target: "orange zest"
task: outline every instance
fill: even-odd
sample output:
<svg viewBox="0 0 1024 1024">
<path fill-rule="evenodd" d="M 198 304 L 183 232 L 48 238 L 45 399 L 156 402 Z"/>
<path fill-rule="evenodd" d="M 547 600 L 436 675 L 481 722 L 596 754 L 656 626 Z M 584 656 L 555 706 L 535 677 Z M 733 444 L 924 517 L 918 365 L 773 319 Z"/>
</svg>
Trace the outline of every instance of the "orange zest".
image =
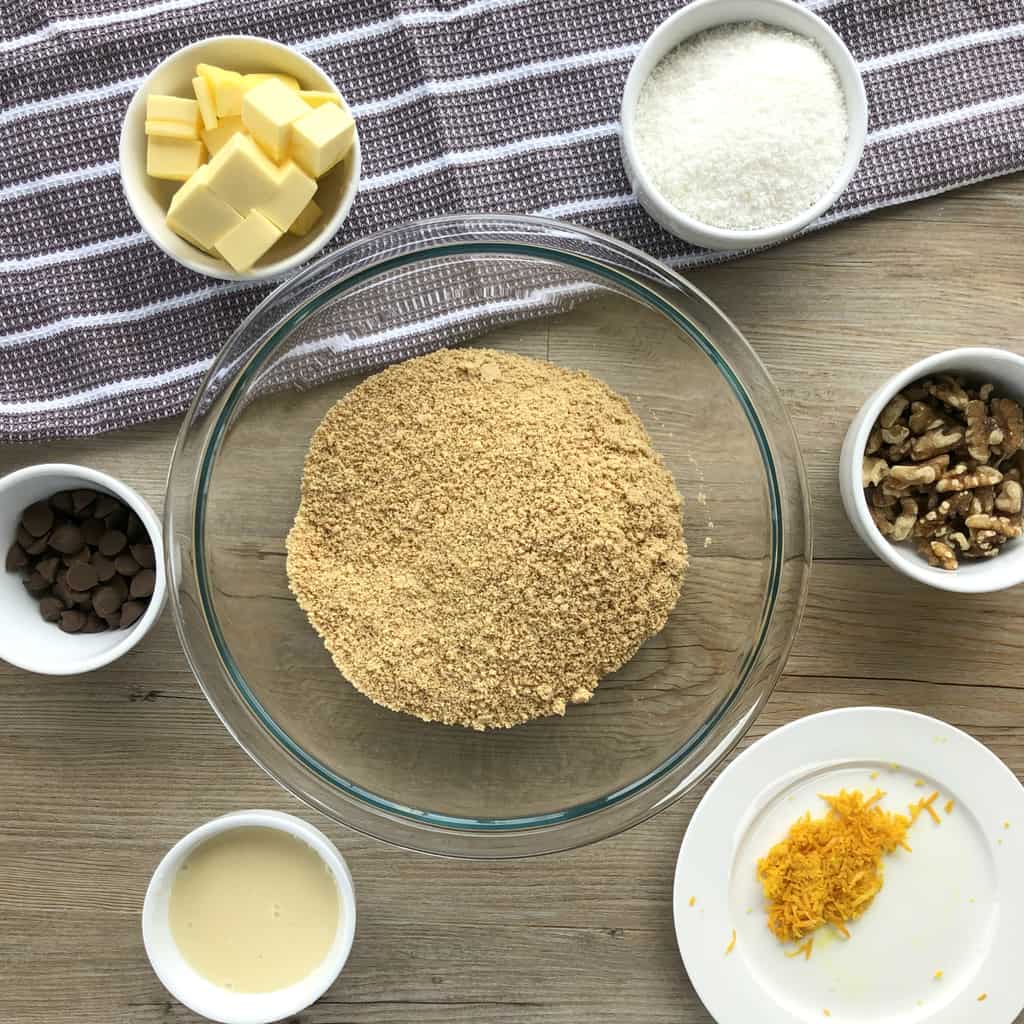
<svg viewBox="0 0 1024 1024">
<path fill-rule="evenodd" d="M 845 923 L 861 917 L 883 885 L 882 858 L 900 847 L 907 849 L 905 838 L 912 819 L 883 809 L 877 804 L 886 794 L 879 789 L 868 799 L 859 790 L 843 791 L 836 795 L 820 795 L 829 808 L 824 817 L 815 819 L 808 813 L 794 823 L 784 838 L 757 862 L 757 873 L 768 907 L 768 927 L 781 942 L 798 942 L 823 924 L 832 923 L 846 938 L 850 935 Z"/>
</svg>

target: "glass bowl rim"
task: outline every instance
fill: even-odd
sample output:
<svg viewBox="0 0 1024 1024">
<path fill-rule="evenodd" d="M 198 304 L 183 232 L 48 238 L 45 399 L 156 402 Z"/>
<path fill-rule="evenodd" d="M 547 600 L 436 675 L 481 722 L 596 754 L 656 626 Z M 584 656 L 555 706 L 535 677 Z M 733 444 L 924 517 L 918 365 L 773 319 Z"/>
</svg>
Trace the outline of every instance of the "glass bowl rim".
<svg viewBox="0 0 1024 1024">
<path fill-rule="evenodd" d="M 375 815 L 430 831 L 471 835 L 532 835 L 564 826 L 624 803 L 665 778 L 702 747 L 742 695 L 768 637 L 778 596 L 784 555 L 782 495 L 771 443 L 746 388 L 717 347 L 692 320 L 641 281 L 591 256 L 583 256 L 549 244 L 474 239 L 469 241 L 424 241 L 407 243 L 400 253 L 375 260 L 351 274 L 340 273 L 337 280 L 304 301 L 255 343 L 250 342 L 242 365 L 233 369 L 202 447 L 190 511 L 195 574 L 204 625 L 228 682 L 278 749 L 345 799 L 361 805 Z M 310 315 L 355 287 L 394 270 L 450 255 L 499 255 L 503 254 L 545 260 L 590 273 L 669 319 L 712 362 L 744 412 L 765 471 L 770 532 L 769 571 L 756 639 L 744 656 L 735 683 L 688 739 L 656 767 L 614 792 L 556 811 L 508 819 L 459 817 L 402 805 L 341 777 L 302 748 L 270 715 L 247 683 L 226 642 L 211 597 L 205 550 L 206 503 L 217 458 L 235 409 L 252 378 L 282 342 Z M 455 215 L 400 225 L 357 241 L 325 257 L 277 288 L 240 324 L 208 371 L 182 425 L 168 477 L 168 511 L 175 465 L 209 384 L 223 367 L 228 353 L 265 307 L 333 263 L 341 264 L 348 249 L 424 226 L 555 228 L 617 250 L 663 277 L 667 273 L 673 285 L 720 316 L 761 369 L 780 403 L 774 384 L 743 335 L 697 288 L 654 258 L 602 233 L 543 218 L 503 215 Z M 218 716 L 247 753 L 282 786 L 337 819 L 358 828 L 301 791 L 241 741 L 196 666 L 189 647 L 176 585 L 171 591 L 176 626 L 200 686 Z M 700 767 L 699 778 L 716 766 L 741 737 L 769 696 L 781 672 L 782 664 L 756 696 L 741 725 L 716 742 Z M 802 463 L 798 468 L 807 540 L 804 555 L 809 562 L 809 518 Z M 642 820 L 670 801 L 660 801 L 629 825 Z M 805 572 L 798 605 L 802 606 L 806 585 Z M 169 523 L 164 543 L 173 543 Z M 799 606 L 789 644 L 799 621 Z M 685 788 L 676 786 L 673 799 Z"/>
</svg>

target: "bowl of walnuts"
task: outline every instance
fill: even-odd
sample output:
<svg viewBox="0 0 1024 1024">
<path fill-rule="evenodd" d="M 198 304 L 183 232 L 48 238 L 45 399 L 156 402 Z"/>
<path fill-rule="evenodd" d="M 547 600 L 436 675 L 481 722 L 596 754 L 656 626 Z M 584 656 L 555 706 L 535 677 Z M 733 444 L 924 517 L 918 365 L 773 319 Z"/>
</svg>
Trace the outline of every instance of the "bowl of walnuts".
<svg viewBox="0 0 1024 1024">
<path fill-rule="evenodd" d="M 884 562 L 914 579 L 937 588 L 964 593 L 999 591 L 1024 581 L 1024 516 L 1022 512 L 1024 465 L 1024 357 L 1001 349 L 961 348 L 931 356 L 901 371 L 875 392 L 861 408 L 847 432 L 840 459 L 840 488 L 845 511 L 858 534 Z"/>
</svg>

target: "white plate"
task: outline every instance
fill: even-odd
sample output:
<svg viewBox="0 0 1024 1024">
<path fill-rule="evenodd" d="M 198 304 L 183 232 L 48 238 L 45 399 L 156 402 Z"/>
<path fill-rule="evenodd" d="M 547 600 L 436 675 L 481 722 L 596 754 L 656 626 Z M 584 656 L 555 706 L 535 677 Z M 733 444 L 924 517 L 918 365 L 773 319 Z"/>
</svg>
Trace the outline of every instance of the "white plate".
<svg viewBox="0 0 1024 1024">
<path fill-rule="evenodd" d="M 1024 914 L 1024 787 L 997 757 L 970 736 L 938 720 L 905 711 L 857 707 L 810 716 L 772 732 L 738 757 L 711 787 L 694 814 L 681 846 L 674 884 L 674 916 L 679 947 L 693 986 L 718 1024 L 821 1024 L 1012 1024 L 1024 1006 L 1024 957 L 1020 938 Z M 842 788 L 887 792 L 882 807 L 906 813 L 907 805 L 936 790 L 941 826 L 922 813 L 907 837 L 913 853 L 898 851 L 885 859 L 885 885 L 863 917 L 850 925 L 851 939 L 844 941 L 828 927 L 816 931 L 811 959 L 792 958 L 767 928 L 764 902 L 755 863 L 808 810 L 817 818 L 828 809 L 816 794 L 837 792 Z M 725 953 L 733 928 L 738 936 L 734 950 Z M 949 815 L 943 810 L 948 799 L 955 802 Z"/>
</svg>

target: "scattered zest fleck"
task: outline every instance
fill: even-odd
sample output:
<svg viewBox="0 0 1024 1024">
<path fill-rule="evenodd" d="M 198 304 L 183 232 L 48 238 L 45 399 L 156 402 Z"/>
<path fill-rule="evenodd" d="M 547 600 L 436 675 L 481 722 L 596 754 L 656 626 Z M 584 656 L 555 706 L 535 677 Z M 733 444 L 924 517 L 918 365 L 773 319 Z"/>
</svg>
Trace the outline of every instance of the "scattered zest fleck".
<svg viewBox="0 0 1024 1024">
<path fill-rule="evenodd" d="M 915 822 L 922 811 L 926 811 L 936 824 L 941 824 L 941 820 L 932 805 L 939 794 L 936 790 L 927 798 L 922 798 L 915 804 L 908 805 L 911 815 L 911 825 Z"/>
<path fill-rule="evenodd" d="M 871 780 L 875 780 L 879 777 L 879 773 L 878 771 L 874 771 L 870 773 L 869 777 Z"/>
<path fill-rule="evenodd" d="M 733 929 L 732 931 L 730 940 L 724 952 L 726 956 L 731 953 L 734 949 L 736 945 L 737 939 L 736 929 Z"/>
<path fill-rule="evenodd" d="M 944 971 L 940 969 L 935 972 L 934 977 L 935 980 L 941 980 L 943 976 Z"/>
<path fill-rule="evenodd" d="M 917 779 L 914 783 L 914 787 L 920 788 L 924 786 L 925 784 L 923 780 L 921 779 Z"/>
<path fill-rule="evenodd" d="M 981 993 L 977 998 L 977 1002 L 982 1002 L 986 1000 L 987 998 L 987 993 Z"/>
<path fill-rule="evenodd" d="M 691 896 L 688 904 L 690 907 L 694 907 L 696 903 L 696 898 L 695 896 Z"/>
<path fill-rule="evenodd" d="M 946 802 L 944 807 L 944 811 L 947 816 L 951 814 L 955 805 L 954 801 L 951 799 Z"/>
<path fill-rule="evenodd" d="M 813 939 L 810 939 L 794 950 L 785 954 L 790 958 L 794 958 L 802 954 L 803 954 L 805 961 L 810 959 L 813 947 Z"/>
<path fill-rule="evenodd" d="M 831 1013 L 827 1008 L 823 1010 L 823 1013 L 825 1017 L 831 1017 Z"/>
<path fill-rule="evenodd" d="M 1010 827 L 1010 822 L 1008 821 L 1004 821 L 1003 826 L 1003 828 L 1008 830 Z"/>
</svg>

